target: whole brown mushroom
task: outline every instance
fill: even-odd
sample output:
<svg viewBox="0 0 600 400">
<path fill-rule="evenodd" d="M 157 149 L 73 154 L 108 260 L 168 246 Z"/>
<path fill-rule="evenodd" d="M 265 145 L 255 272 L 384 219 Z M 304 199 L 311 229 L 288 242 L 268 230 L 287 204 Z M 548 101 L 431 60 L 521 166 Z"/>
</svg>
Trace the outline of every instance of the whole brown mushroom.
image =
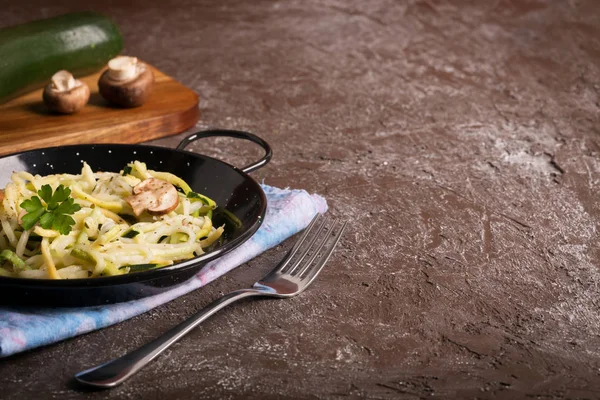
<svg viewBox="0 0 600 400">
<path fill-rule="evenodd" d="M 100 94 L 109 102 L 119 106 L 128 108 L 141 106 L 146 102 L 150 95 L 152 86 L 154 81 L 154 76 L 149 66 L 142 62 L 139 62 L 136 57 L 118 56 L 108 62 L 108 68 L 100 77 L 98 83 Z"/>
<path fill-rule="evenodd" d="M 45 88 L 43 94 L 43 100 L 47 107 L 52 111 L 67 114 L 75 113 L 82 109 L 88 102 L 90 95 L 89 87 L 84 83 L 75 79 L 71 73 L 65 70 L 57 71 L 52 77 L 50 82 Z"/>
</svg>

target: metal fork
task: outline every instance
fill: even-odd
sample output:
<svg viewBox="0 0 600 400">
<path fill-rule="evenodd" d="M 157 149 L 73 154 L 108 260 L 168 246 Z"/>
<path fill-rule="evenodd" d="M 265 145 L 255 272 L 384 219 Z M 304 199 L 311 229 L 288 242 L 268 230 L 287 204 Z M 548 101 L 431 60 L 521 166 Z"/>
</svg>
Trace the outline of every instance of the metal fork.
<svg viewBox="0 0 600 400">
<path fill-rule="evenodd" d="M 327 218 L 317 214 L 300 238 L 277 266 L 254 284 L 252 288 L 234 291 L 218 299 L 182 323 L 176 326 L 164 334 L 139 348 L 111 361 L 76 374 L 75 379 L 82 384 L 97 388 L 109 388 L 117 386 L 126 380 L 198 325 L 218 311 L 231 304 L 246 297 L 265 296 L 280 298 L 289 298 L 297 295 L 307 288 L 320 272 L 338 243 L 348 222 L 331 221 Z"/>
</svg>

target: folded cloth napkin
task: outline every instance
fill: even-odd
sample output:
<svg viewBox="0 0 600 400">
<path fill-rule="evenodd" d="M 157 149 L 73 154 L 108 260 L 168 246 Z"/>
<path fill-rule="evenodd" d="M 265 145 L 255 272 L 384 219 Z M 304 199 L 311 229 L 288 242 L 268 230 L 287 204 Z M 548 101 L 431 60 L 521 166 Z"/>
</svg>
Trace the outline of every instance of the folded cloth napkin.
<svg viewBox="0 0 600 400">
<path fill-rule="evenodd" d="M 311 195 L 302 190 L 280 189 L 265 185 L 261 185 L 267 197 L 267 211 L 262 225 L 253 236 L 236 250 L 206 265 L 199 273 L 183 284 L 161 294 L 129 302 L 90 307 L 66 308 L 0 307 L 0 358 L 19 352 L 55 342 L 117 323 L 145 312 L 202 286 L 249 260 L 305 228 L 317 212 L 324 213 L 327 209 L 326 201 L 318 195 Z"/>
</svg>

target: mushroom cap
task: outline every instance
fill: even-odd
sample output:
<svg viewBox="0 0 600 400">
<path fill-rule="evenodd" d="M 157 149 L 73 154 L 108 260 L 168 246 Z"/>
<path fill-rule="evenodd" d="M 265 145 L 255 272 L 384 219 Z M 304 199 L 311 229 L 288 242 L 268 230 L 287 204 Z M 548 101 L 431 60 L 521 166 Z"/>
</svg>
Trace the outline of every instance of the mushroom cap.
<svg viewBox="0 0 600 400">
<path fill-rule="evenodd" d="M 145 63 L 138 63 L 137 68 L 140 68 L 140 73 L 133 79 L 125 81 L 117 80 L 111 77 L 110 70 L 106 70 L 99 79 L 98 84 L 100 93 L 107 101 L 125 108 L 136 107 L 143 105 L 147 100 L 151 94 L 151 90 L 154 80 L 154 75 L 151 69 Z"/>
<path fill-rule="evenodd" d="M 51 83 L 46 86 L 43 93 L 43 100 L 47 107 L 52 111 L 65 114 L 71 114 L 80 111 L 88 102 L 90 95 L 90 88 L 84 83 L 80 81 L 77 86 L 65 91 L 56 90 Z"/>
<path fill-rule="evenodd" d="M 175 187 L 170 182 L 155 178 L 150 178 L 141 182 L 133 188 L 134 195 L 130 196 L 125 199 L 131 206 L 135 215 L 138 216 L 145 210 L 154 215 L 161 215 L 166 214 L 174 210 L 179 204 L 179 196 Z"/>
</svg>

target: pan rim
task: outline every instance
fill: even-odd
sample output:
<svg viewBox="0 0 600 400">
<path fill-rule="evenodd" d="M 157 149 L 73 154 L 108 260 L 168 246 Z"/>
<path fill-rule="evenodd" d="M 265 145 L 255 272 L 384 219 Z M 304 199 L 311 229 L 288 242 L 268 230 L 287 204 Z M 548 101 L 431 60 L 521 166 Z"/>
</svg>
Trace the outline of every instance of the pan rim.
<svg viewBox="0 0 600 400">
<path fill-rule="evenodd" d="M 196 267 L 200 264 L 204 265 L 221 257 L 237 248 L 249 239 L 262 225 L 266 213 L 267 203 L 266 196 L 261 186 L 250 175 L 239 168 L 224 161 L 205 155 L 190 151 L 154 145 L 118 143 L 91 143 L 87 144 L 74 144 L 62 146 L 56 146 L 27 150 L 0 156 L 0 162 L 5 159 L 28 154 L 43 153 L 47 151 L 65 150 L 81 148 L 92 149 L 96 147 L 130 149 L 156 150 L 182 154 L 186 156 L 201 159 L 207 159 L 228 167 L 256 186 L 261 208 L 258 216 L 246 230 L 233 240 L 212 251 L 190 259 L 179 262 L 173 265 L 150 270 L 115 276 L 73 279 L 37 279 L 0 276 L 0 286 L 17 286 L 25 288 L 39 288 L 43 287 L 55 289 L 65 288 L 72 289 L 85 289 L 95 287 L 126 285 L 138 282 L 140 283 L 161 277 L 166 277 L 172 274 Z"/>
</svg>

